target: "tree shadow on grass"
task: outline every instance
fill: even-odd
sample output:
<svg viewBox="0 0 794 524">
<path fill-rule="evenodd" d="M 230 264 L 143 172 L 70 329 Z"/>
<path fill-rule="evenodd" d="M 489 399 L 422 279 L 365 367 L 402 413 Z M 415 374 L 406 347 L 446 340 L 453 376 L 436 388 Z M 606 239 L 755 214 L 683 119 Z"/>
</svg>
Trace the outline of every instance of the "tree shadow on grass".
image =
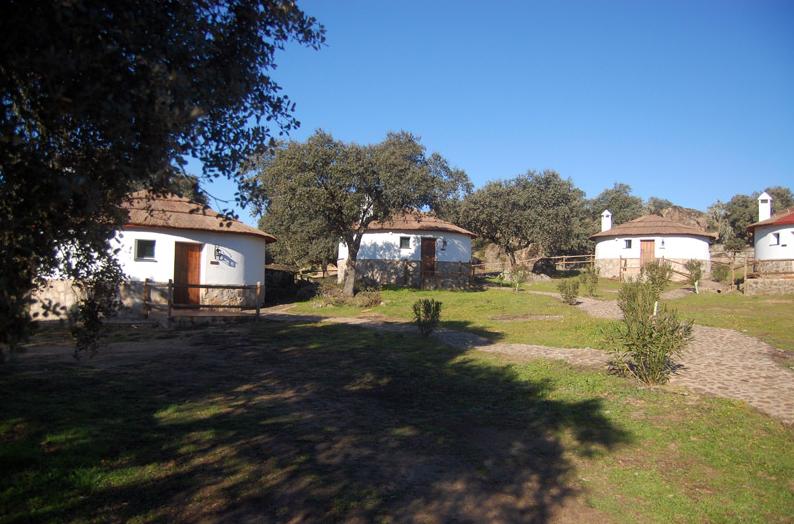
<svg viewBox="0 0 794 524">
<path fill-rule="evenodd" d="M 218 326 L 201 330 L 166 350 L 119 362 L 103 367 L 86 364 L 51 365 L 45 371 L 33 365 L 0 374 L 0 469 L 7 473 L 0 483 L 0 511 L 8 520 L 99 519 L 274 521 L 376 520 L 388 517 L 400 521 L 545 521 L 576 492 L 570 454 L 589 455 L 605 453 L 630 439 L 604 416 L 600 399 L 560 400 L 553 398 L 550 382 L 521 380 L 514 368 L 483 363 L 466 357 L 462 351 L 402 333 L 386 333 L 347 326 L 264 322 L 227 329 Z"/>
</svg>

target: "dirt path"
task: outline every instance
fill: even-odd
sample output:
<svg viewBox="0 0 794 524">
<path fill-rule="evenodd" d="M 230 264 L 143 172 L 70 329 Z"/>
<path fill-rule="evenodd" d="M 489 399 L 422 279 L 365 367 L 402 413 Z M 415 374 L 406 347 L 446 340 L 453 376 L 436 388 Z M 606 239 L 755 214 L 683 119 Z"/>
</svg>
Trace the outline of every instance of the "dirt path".
<svg viewBox="0 0 794 524">
<path fill-rule="evenodd" d="M 695 325 L 694 339 L 686 349 L 681 361 L 682 366 L 671 378 L 670 384 L 686 387 L 694 391 L 744 401 L 759 410 L 788 424 L 794 424 L 794 372 L 777 364 L 774 358 L 783 352 L 759 340 L 732 330 Z M 486 339 L 470 333 L 443 329 L 434 334 L 435 338 L 453 347 L 468 348 L 520 358 L 547 358 L 565 361 L 573 365 L 605 368 L 608 358 L 606 353 L 597 349 L 557 348 L 526 344 L 492 343 Z M 338 324 L 348 324 L 390 331 L 412 333 L 416 330 L 411 324 L 363 318 L 323 317 L 290 314 L 287 306 L 266 310 L 266 318 L 285 321 L 315 321 Z M 608 301 L 580 298 L 579 308 L 596 318 L 620 319 L 620 311 L 615 301 Z M 556 293 L 532 292 L 538 294 L 559 297 Z"/>
</svg>

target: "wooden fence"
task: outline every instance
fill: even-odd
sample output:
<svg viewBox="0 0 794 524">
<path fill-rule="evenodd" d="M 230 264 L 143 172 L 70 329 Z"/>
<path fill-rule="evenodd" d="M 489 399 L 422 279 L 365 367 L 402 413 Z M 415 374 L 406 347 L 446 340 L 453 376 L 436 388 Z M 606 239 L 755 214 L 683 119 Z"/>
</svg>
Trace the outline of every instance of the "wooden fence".
<svg viewBox="0 0 794 524">
<path fill-rule="evenodd" d="M 593 265 L 594 261 L 594 255 L 591 254 L 587 255 L 569 255 L 549 257 L 536 257 L 529 259 L 516 261 L 518 266 L 533 267 L 538 261 L 549 260 L 555 267 L 555 269 L 564 271 L 568 270 L 577 269 Z M 510 263 L 506 261 L 500 261 L 498 262 L 472 264 L 472 276 L 479 274 L 498 273 L 510 270 Z"/>
<path fill-rule="evenodd" d="M 242 285 L 184 284 L 175 284 L 171 278 L 167 284 L 158 284 L 146 278 L 143 289 L 143 312 L 147 320 L 152 309 L 163 309 L 167 311 L 167 316 L 169 320 L 173 317 L 173 309 L 199 309 L 204 308 L 221 309 L 255 309 L 256 318 L 260 316 L 261 305 L 264 301 L 263 287 L 260 281 L 253 285 Z M 204 304 L 174 303 L 174 289 L 197 289 L 221 289 L 249 291 L 254 291 L 255 303 L 254 307 L 247 306 L 244 302 L 246 296 L 242 295 L 240 304 Z M 152 302 L 151 293 L 153 289 L 166 290 L 166 304 Z"/>
</svg>

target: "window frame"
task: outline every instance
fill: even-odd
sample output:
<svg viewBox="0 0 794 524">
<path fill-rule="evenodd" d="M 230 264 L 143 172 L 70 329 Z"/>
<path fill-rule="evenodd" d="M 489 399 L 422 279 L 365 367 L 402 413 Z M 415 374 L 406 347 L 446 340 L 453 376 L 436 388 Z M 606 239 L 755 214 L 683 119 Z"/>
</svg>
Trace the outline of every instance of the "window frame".
<svg viewBox="0 0 794 524">
<path fill-rule="evenodd" d="M 399 249 L 402 250 L 407 250 L 411 249 L 411 237 L 402 235 L 400 236 L 399 237 Z M 403 241 L 407 242 L 407 247 L 403 247 Z"/>
<path fill-rule="evenodd" d="M 156 261 L 156 240 L 152 239 L 135 239 L 134 253 L 134 257 L 136 261 Z M 142 242 L 151 243 L 151 251 L 152 255 L 151 257 L 143 256 L 141 254 L 140 245 Z"/>
<path fill-rule="evenodd" d="M 781 245 L 780 238 L 780 233 L 778 232 L 772 232 L 774 233 L 770 233 L 771 240 L 769 245 L 772 246 L 777 246 Z"/>
<path fill-rule="evenodd" d="M 633 244 L 632 240 L 634 239 L 623 239 L 624 241 L 624 248 L 622 249 L 632 249 Z"/>
</svg>

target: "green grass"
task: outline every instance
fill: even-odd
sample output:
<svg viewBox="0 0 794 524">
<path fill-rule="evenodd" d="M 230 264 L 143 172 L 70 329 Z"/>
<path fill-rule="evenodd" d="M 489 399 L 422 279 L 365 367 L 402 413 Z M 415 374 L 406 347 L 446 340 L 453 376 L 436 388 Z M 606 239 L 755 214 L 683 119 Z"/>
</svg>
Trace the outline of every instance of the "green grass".
<svg viewBox="0 0 794 524">
<path fill-rule="evenodd" d="M 762 296 L 747 296 L 736 293 L 726 294 L 702 293 L 669 302 L 683 315 L 702 325 L 734 329 L 758 338 L 778 348 L 794 351 L 794 295 Z"/>
<path fill-rule="evenodd" d="M 0 370 L 0 522 L 260 520 L 398 520 L 527 521 L 548 519 L 559 513 L 569 520 L 677 522 L 730 521 L 787 522 L 794 513 L 794 432 L 736 402 L 641 387 L 627 380 L 542 360 L 514 364 L 496 356 L 456 350 L 423 338 L 338 325 L 257 323 L 192 329 L 152 350 L 150 340 L 129 340 L 102 351 L 95 360 L 79 363 L 36 358 L 35 346 L 13 366 Z"/>
<path fill-rule="evenodd" d="M 609 322 L 594 318 L 574 307 L 563 304 L 558 298 L 502 289 L 488 289 L 481 291 L 423 291 L 411 289 L 382 290 L 383 305 L 368 309 L 363 309 L 353 306 L 331 306 L 319 307 L 320 301 L 314 300 L 297 304 L 291 311 L 326 316 L 353 317 L 363 315 L 381 315 L 389 319 L 412 321 L 412 303 L 421 298 L 433 298 L 442 302 L 442 325 L 447 328 L 468 330 L 495 341 L 578 348 L 583 347 L 604 348 L 602 330 Z"/>
<path fill-rule="evenodd" d="M 521 290 L 558 293 L 558 286 L 561 281 L 568 280 L 578 280 L 578 275 L 569 276 L 555 277 L 548 280 L 541 280 L 523 283 L 519 286 Z M 621 283 L 612 279 L 600 278 L 598 287 L 595 294 L 592 298 L 602 300 L 614 300 Z M 495 277 L 486 277 L 485 281 L 488 285 L 509 288 L 512 287 L 508 281 L 501 281 Z M 580 296 L 586 296 L 584 286 L 580 286 Z"/>
</svg>

